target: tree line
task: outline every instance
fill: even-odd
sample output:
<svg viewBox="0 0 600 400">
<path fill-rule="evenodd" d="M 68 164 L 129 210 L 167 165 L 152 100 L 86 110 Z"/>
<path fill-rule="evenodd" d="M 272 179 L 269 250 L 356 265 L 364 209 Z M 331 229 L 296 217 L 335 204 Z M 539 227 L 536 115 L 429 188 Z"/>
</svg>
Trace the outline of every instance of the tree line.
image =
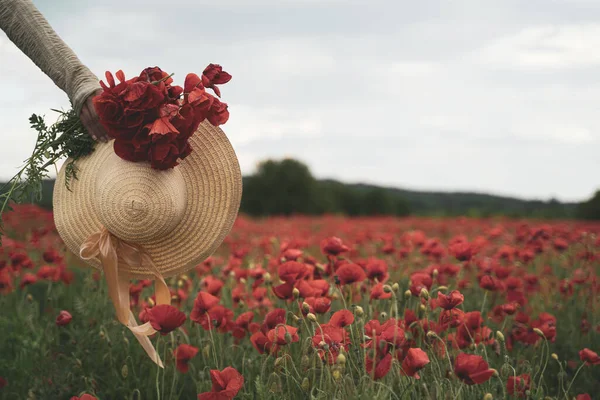
<svg viewBox="0 0 600 400">
<path fill-rule="evenodd" d="M 482 217 L 505 216 L 519 218 L 564 219 L 573 218 L 593 220 L 600 220 L 600 190 L 588 200 L 581 203 L 562 203 L 554 199 L 548 201 L 534 200 L 524 200 L 478 193 L 423 192 L 361 184 L 349 184 L 331 180 L 316 180 L 307 165 L 295 159 L 267 160 L 260 163 L 255 173 L 243 178 L 244 185 L 240 212 L 253 216 L 285 215 L 300 214 L 309 215 L 332 214 L 342 214 L 352 216 L 385 215 L 402 216 L 411 215 L 434 216 L 459 216 Z M 46 208 L 52 208 L 52 194 L 54 183 L 53 181 L 42 181 L 43 195 L 40 205 Z"/>
</svg>

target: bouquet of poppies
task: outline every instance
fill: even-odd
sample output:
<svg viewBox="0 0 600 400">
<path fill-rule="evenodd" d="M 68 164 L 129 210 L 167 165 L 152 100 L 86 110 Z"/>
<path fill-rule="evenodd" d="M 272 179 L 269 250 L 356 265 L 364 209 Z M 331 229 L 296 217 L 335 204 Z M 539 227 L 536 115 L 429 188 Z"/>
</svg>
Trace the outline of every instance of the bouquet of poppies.
<svg viewBox="0 0 600 400">
<path fill-rule="evenodd" d="M 172 168 L 192 152 L 189 139 L 205 119 L 215 127 L 223 124 L 230 118 L 227 104 L 220 101 L 220 90 L 216 85 L 227 83 L 231 79 L 231 75 L 224 71 L 220 65 L 210 64 L 204 71 L 201 77 L 192 73 L 186 75 L 184 87 L 173 85 L 172 76 L 157 67 L 145 68 L 139 76 L 126 80 L 123 71 L 118 71 L 115 75 L 119 81 L 118 85 L 110 71 L 105 73 L 107 84 L 100 82 L 104 92 L 94 98 L 94 105 L 101 123 L 107 131 L 108 136 L 114 139 L 114 151 L 120 158 L 134 162 L 148 161 L 153 168 L 163 170 Z M 212 89 L 216 96 L 206 92 L 207 87 Z"/>
</svg>

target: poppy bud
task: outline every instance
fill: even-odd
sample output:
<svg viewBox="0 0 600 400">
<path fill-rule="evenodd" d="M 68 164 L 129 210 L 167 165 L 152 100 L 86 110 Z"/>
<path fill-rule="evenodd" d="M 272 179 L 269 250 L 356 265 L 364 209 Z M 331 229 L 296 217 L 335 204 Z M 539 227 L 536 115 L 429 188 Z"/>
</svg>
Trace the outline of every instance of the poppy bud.
<svg viewBox="0 0 600 400">
<path fill-rule="evenodd" d="M 296 288 L 294 288 L 292 292 L 294 300 L 295 299 L 297 299 L 299 297 L 300 293 L 298 289 Z"/>
<path fill-rule="evenodd" d="M 493 400 L 493 397 L 491 393 L 488 393 L 484 395 L 483 400 Z"/>
<path fill-rule="evenodd" d="M 128 368 L 127 364 L 124 364 L 121 370 L 121 374 L 123 378 L 127 378 L 128 374 Z"/>
<path fill-rule="evenodd" d="M 556 353 L 552 353 L 551 356 L 554 360 L 558 361 L 559 359 L 557 354 Z"/>
<path fill-rule="evenodd" d="M 430 339 L 432 339 L 438 336 L 437 335 L 434 331 L 428 331 L 426 336 Z"/>
<path fill-rule="evenodd" d="M 184 285 L 184 281 L 181 279 L 180 278 L 177 282 L 177 286 L 178 288 L 182 288 Z"/>
<path fill-rule="evenodd" d="M 301 359 L 301 363 L 300 365 L 302 369 L 306 369 L 309 367 L 310 363 L 310 359 L 307 355 L 303 355 Z"/>
<path fill-rule="evenodd" d="M 284 358 L 283 357 L 279 357 L 277 358 L 276 359 L 274 365 L 276 367 L 280 366 L 281 364 L 285 362 Z"/>
<path fill-rule="evenodd" d="M 427 289 L 426 288 L 422 288 L 420 292 L 420 297 L 425 298 L 423 299 L 428 300 L 429 298 L 429 293 Z"/>
<path fill-rule="evenodd" d="M 263 275 L 265 283 L 266 282 L 271 282 L 271 276 L 269 272 L 268 272 Z"/>
<path fill-rule="evenodd" d="M 543 332 L 539 329 L 537 328 L 533 328 L 533 330 L 536 334 L 542 338 L 545 338 L 545 336 Z"/>
<path fill-rule="evenodd" d="M 399 285 L 397 284 L 399 283 L 394 283 L 392 286 L 392 290 L 397 293 L 400 289 Z"/>
<path fill-rule="evenodd" d="M 502 332 L 498 331 L 496 333 L 496 337 L 498 341 L 503 342 L 505 341 L 505 338 Z"/>
<path fill-rule="evenodd" d="M 247 282 L 245 278 L 241 278 L 239 279 L 240 283 L 244 284 L 248 283 Z"/>
<path fill-rule="evenodd" d="M 310 388 L 310 383 L 309 379 L 305 377 L 302 381 L 301 386 L 302 390 L 304 391 L 308 391 Z"/>
<path fill-rule="evenodd" d="M 432 273 L 432 276 L 434 279 L 437 278 L 437 277 L 439 273 L 438 269 L 434 269 Z"/>
<path fill-rule="evenodd" d="M 33 300 L 33 298 L 31 294 L 27 294 L 26 298 L 28 302 L 32 302 Z"/>
<path fill-rule="evenodd" d="M 355 314 L 360 317 L 364 315 L 364 311 L 362 307 L 361 306 L 357 306 L 355 309 Z"/>
<path fill-rule="evenodd" d="M 438 289 L 438 291 L 447 291 L 448 289 L 448 287 L 446 286 L 440 286 L 436 289 Z"/>
<path fill-rule="evenodd" d="M 308 313 L 307 315 L 307 319 L 312 322 L 315 323 L 317 322 L 316 316 L 312 313 Z"/>
<path fill-rule="evenodd" d="M 380 314 L 380 318 L 384 320 L 386 320 L 388 316 L 386 312 L 381 312 Z"/>
<path fill-rule="evenodd" d="M 337 381 L 337 380 L 341 379 L 341 373 L 338 369 L 334 370 L 332 374 L 333 378 Z"/>
<path fill-rule="evenodd" d="M 285 341 L 286 341 L 287 344 L 292 343 L 292 335 L 288 332 L 286 332 L 284 336 Z"/>
<path fill-rule="evenodd" d="M 152 298 L 148 298 L 147 301 L 150 307 L 153 307 L 155 304 L 154 300 Z"/>
<path fill-rule="evenodd" d="M 412 295 L 410 290 L 406 290 L 404 293 L 404 297 L 407 299 L 409 299 L 411 296 Z"/>
<path fill-rule="evenodd" d="M 499 377 L 499 374 L 497 370 L 495 369 L 491 369 L 493 372 L 493 376 L 495 377 Z"/>
<path fill-rule="evenodd" d="M 206 358 L 210 357 L 210 346 L 208 343 L 207 345 L 203 347 L 202 352 L 204 357 Z"/>
<path fill-rule="evenodd" d="M 343 354 L 339 354 L 336 360 L 337 364 L 344 365 L 346 362 L 346 358 Z"/>
<path fill-rule="evenodd" d="M 392 288 L 388 285 L 384 285 L 383 287 L 383 291 L 386 293 L 390 293 L 392 292 Z"/>
<path fill-rule="evenodd" d="M 310 308 L 309 304 L 308 304 L 305 302 L 302 303 L 302 308 L 303 312 L 308 314 L 310 312 Z"/>
</svg>

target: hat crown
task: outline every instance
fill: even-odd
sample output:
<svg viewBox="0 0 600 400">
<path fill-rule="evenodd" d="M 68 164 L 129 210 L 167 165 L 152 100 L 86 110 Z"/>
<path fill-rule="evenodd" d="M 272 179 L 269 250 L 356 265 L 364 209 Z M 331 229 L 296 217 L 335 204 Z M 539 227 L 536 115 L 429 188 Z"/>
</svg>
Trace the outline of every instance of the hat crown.
<svg viewBox="0 0 600 400">
<path fill-rule="evenodd" d="M 125 241 L 133 243 L 145 243 L 159 240 L 169 234 L 183 218 L 186 207 L 186 189 L 185 182 L 177 167 L 163 171 L 152 169 L 148 163 L 136 163 L 123 160 L 113 153 L 103 164 L 97 176 L 95 188 L 95 202 L 94 206 L 100 221 L 112 234 Z"/>
</svg>

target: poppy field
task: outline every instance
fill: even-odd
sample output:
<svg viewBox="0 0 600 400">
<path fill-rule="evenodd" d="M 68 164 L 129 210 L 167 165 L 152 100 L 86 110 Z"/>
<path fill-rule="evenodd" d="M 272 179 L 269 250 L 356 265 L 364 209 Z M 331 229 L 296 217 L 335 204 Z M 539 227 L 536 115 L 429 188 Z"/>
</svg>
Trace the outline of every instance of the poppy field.
<svg viewBox="0 0 600 400">
<path fill-rule="evenodd" d="M 155 305 L 152 281 L 132 281 L 129 292 L 132 311 L 140 322 L 148 322 L 159 332 L 150 338 L 164 363 L 164 370 L 152 362 L 127 328 L 118 322 L 101 272 L 85 266 L 66 250 L 54 228 L 52 213 L 26 204 L 3 216 L 5 231 L 0 256 L 0 399 L 364 399 L 595 399 L 600 395 L 600 222 L 411 217 L 351 218 L 332 216 L 253 219 L 241 216 L 217 253 L 184 275 L 167 278 L 173 305 Z"/>
</svg>

